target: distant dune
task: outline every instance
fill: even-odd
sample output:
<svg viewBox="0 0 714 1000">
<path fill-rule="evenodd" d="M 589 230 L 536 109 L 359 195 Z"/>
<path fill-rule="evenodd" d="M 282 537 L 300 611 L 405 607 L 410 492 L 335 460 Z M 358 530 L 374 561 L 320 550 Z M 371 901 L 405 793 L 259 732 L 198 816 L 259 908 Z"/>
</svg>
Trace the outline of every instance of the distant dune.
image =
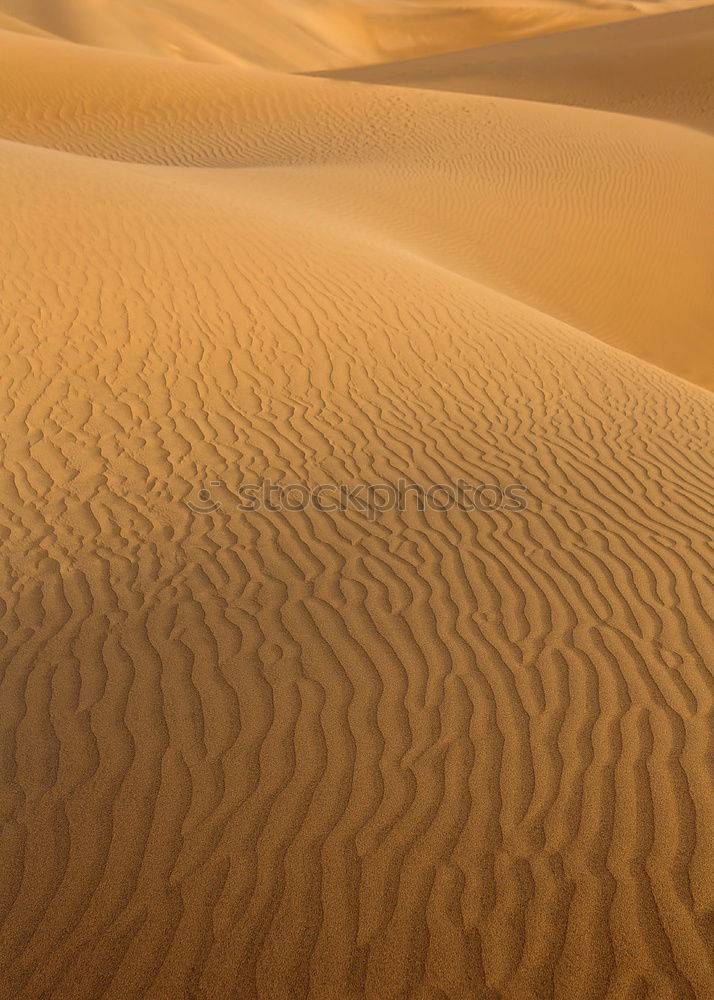
<svg viewBox="0 0 714 1000">
<path fill-rule="evenodd" d="M 699 0 L 470 0 L 250 0 L 95 0 L 0 0 L 0 29 L 10 26 L 2 22 L 3 15 L 13 18 L 16 31 L 23 22 L 32 34 L 38 28 L 59 38 L 88 45 L 193 60 L 257 65 L 278 70 L 314 70 L 408 58 L 646 15 L 700 4 Z"/>
<path fill-rule="evenodd" d="M 277 71 L 335 66 L 387 51 L 350 3 L 245 5 L 242 25 L 228 3 L 109 4 L 4 2 L 0 36 L 0 191 L 3 197 L 0 507 L 0 770 L 3 812 L 0 894 L 0 1000 L 603 1000 L 707 1000 L 714 995 L 714 604 L 712 587 L 714 379 L 714 145 L 708 44 L 712 7 L 353 72 L 356 82 Z M 378 493 L 340 505 L 286 501 L 317 489 L 392 492 L 403 482 L 441 496 L 458 483 L 503 497 L 515 486 L 524 504 L 454 502 L 381 506 Z M 454 6 L 410 4 L 391 54 L 445 47 Z M 283 501 L 239 509 L 240 486 L 270 482 Z M 582 24 L 625 11 L 582 6 Z"/>
<path fill-rule="evenodd" d="M 376 83 L 515 98 L 607 110 L 669 120 L 714 133 L 714 5 L 586 29 L 425 58 L 332 72 L 333 77 Z"/>
</svg>

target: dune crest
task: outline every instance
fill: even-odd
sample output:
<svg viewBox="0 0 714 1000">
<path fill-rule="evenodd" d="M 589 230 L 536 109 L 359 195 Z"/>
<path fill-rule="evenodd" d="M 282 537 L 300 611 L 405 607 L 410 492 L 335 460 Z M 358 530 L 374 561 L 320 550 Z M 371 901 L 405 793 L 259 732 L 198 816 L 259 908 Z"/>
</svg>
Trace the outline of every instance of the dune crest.
<svg viewBox="0 0 714 1000">
<path fill-rule="evenodd" d="M 711 55 L 714 45 L 714 6 L 710 5 L 661 15 L 463 51 L 324 73 L 339 79 L 531 100 L 606 110 L 672 121 L 714 133 L 714 72 Z"/>
<path fill-rule="evenodd" d="M 710 998 L 714 982 L 713 513 L 714 349 L 711 342 L 714 137 L 688 126 L 600 107 L 289 75 L 248 64 L 215 65 L 158 56 L 149 32 L 145 51 L 115 51 L 66 39 L 90 5 L 55 4 L 40 26 L 56 39 L 0 30 L 0 190 L 3 194 L 0 506 L 0 771 L 3 811 L 0 894 L 0 996 L 21 1000 L 590 1000 Z M 369 486 L 395 491 L 402 482 L 432 493 L 435 502 L 383 505 Z M 457 483 L 524 503 L 437 503 Z M 240 506 L 243 486 L 270 483 L 282 500 Z M 267 38 L 288 14 L 277 4 L 259 15 Z M 322 487 L 356 498 L 337 507 L 313 500 Z M 138 9 L 127 3 L 96 8 L 132 23 Z M 181 4 L 199 19 L 227 7 Z M 5 9 L 34 23 L 30 2 Z M 106 27 L 118 50 L 135 44 Z"/>
<path fill-rule="evenodd" d="M 32 0 L 0 0 L 0 29 L 39 31 L 85 45 L 190 60 L 259 66 L 286 71 L 315 70 L 409 58 L 602 23 L 692 6 L 691 0 L 614 0 L 606 5 L 594 0 L 421 0 L 201 0 L 201 4 L 177 0 Z"/>
</svg>

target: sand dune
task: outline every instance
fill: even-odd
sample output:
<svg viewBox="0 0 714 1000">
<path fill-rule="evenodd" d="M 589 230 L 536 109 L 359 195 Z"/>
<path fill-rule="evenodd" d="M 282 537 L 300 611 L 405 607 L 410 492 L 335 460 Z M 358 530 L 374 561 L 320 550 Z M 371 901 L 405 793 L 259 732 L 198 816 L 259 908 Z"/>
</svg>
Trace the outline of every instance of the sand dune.
<svg viewBox="0 0 714 1000">
<path fill-rule="evenodd" d="M 714 224 L 714 144 L 709 137 L 671 126 L 613 115 L 508 100 L 338 84 L 329 81 L 108 53 L 0 32 L 0 137 L 97 157 L 162 164 L 261 169 L 251 181 L 270 197 L 302 203 L 308 216 L 317 202 L 345 224 L 371 225 L 374 239 L 393 241 L 465 276 L 478 279 L 540 310 L 707 387 L 714 386 L 711 270 Z M 231 180 L 207 174 L 210 185 Z"/>
<path fill-rule="evenodd" d="M 637 997 L 706 1000 L 714 990 L 714 813 L 712 629 L 712 265 L 714 139 L 701 130 L 606 109 L 292 76 L 244 65 L 209 65 L 0 31 L 0 190 L 3 194 L 0 515 L 2 870 L 0 885 L 1 999 L 432 1000 Z M 391 485 L 411 483 L 522 485 L 526 508 L 330 509 L 238 509 L 241 483 Z"/>
<path fill-rule="evenodd" d="M 368 82 L 506 97 L 600 109 L 669 120 L 714 133 L 714 5 L 662 15 L 466 51 L 437 55 L 427 58 L 344 70 L 332 76 Z"/>
<path fill-rule="evenodd" d="M 408 58 L 596 24 L 692 6 L 691 0 L 521 0 L 299 0 L 201 0 L 200 4 L 183 0 L 9 0 L 0 0 L 0 28 L 3 15 L 69 41 L 132 52 L 201 61 L 252 64 L 279 70 L 313 70 L 379 62 L 387 59 Z"/>
</svg>

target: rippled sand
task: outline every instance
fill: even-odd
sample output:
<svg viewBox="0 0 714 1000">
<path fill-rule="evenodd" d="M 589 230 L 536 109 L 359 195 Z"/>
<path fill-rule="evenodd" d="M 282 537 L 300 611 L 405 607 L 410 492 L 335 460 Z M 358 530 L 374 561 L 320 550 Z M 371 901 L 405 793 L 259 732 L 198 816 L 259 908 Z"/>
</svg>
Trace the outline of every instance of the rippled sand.
<svg viewBox="0 0 714 1000">
<path fill-rule="evenodd" d="M 712 585 L 714 377 L 714 7 L 635 19 L 652 8 L 563 4 L 455 10 L 449 4 L 258 3 L 60 3 L 0 3 L 1 383 L 0 538 L 1 1000 L 596 1000 L 709 1000 L 714 994 L 714 643 Z M 239 509 L 241 483 L 339 487 L 406 483 L 521 486 L 526 507 L 363 509 Z M 620 23 L 528 39 L 519 36 L 628 17 Z M 499 46 L 437 55 L 497 39 Z M 287 72 L 333 70 L 343 79 Z"/>
</svg>

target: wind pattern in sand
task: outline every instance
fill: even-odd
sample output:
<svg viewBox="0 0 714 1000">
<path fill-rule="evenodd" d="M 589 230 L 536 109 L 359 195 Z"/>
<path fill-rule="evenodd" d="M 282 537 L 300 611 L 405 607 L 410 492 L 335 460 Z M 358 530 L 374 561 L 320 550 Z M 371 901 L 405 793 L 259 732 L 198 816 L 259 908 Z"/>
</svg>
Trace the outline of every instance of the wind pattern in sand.
<svg viewBox="0 0 714 1000">
<path fill-rule="evenodd" d="M 104 49 L 18 29 L 11 4 L 0 32 L 0 189 L 3 193 L 0 400 L 0 676 L 1 762 L 0 999 L 5 1000 L 635 1000 L 706 1000 L 714 995 L 714 636 L 712 621 L 714 141 L 698 56 L 689 63 L 699 99 L 694 123 L 685 89 L 626 108 L 505 97 L 328 79 Z M 240 511 L 230 498 L 240 482 L 393 484 L 403 477 L 413 483 L 522 483 L 525 510 L 358 510 Z M 664 36 L 682 49 L 714 35 L 714 7 L 662 18 Z M 202 514 L 191 503 L 210 481 L 221 506 Z M 590 30 L 549 40 L 567 54 Z M 638 59 L 638 27 L 655 19 L 625 25 Z"/>
</svg>

